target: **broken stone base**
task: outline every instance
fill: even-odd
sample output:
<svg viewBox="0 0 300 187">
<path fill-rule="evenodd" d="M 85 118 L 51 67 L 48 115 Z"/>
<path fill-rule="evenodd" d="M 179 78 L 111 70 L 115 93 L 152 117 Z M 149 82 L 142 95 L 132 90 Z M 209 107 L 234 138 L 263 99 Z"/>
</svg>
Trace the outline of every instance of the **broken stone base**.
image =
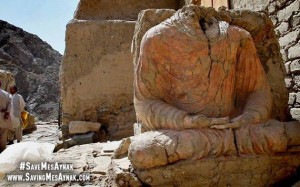
<svg viewBox="0 0 300 187">
<path fill-rule="evenodd" d="M 109 169 L 109 176 L 116 186 L 140 186 L 140 184 L 154 186 L 207 186 L 246 186 L 250 187 L 269 186 L 277 185 L 282 186 L 290 186 L 296 183 L 300 179 L 297 173 L 300 167 L 300 153 L 277 156 L 264 156 L 230 157 L 223 157 L 195 160 L 196 161 L 190 160 L 178 162 L 177 163 L 161 167 L 145 170 L 133 170 L 127 157 L 120 159 L 113 159 Z"/>
</svg>

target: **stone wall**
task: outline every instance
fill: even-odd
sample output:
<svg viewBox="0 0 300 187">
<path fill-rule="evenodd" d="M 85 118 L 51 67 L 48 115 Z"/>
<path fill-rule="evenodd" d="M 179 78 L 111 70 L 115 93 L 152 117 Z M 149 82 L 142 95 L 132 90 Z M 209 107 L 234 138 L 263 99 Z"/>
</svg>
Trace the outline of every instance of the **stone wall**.
<svg viewBox="0 0 300 187">
<path fill-rule="evenodd" d="M 289 91 L 289 102 L 288 102 L 292 118 L 299 120 L 300 118 L 300 46 L 299 42 L 300 34 L 300 0 L 284 0 L 280 1 L 272 0 L 260 0 L 256 1 L 246 0 L 231 0 L 231 7 L 237 9 L 264 10 L 269 13 L 269 17 L 271 18 L 274 25 L 276 34 L 279 40 L 280 47 L 283 60 L 284 60 L 286 72 L 286 79 L 285 77 L 286 86 Z"/>
<path fill-rule="evenodd" d="M 133 125 L 136 121 L 133 103 L 133 58 L 130 51 L 136 20 L 140 11 L 149 8 L 166 8 L 177 9 L 180 3 L 178 0 L 105 0 L 81 0 L 74 15 L 74 19 L 67 24 L 66 39 L 66 49 L 61 68 L 62 106 L 62 126 L 64 139 L 68 137 L 68 124 L 72 121 L 89 121 L 101 123 L 102 132 L 105 132 L 109 139 L 120 139 L 128 136 L 133 135 Z"/>
</svg>

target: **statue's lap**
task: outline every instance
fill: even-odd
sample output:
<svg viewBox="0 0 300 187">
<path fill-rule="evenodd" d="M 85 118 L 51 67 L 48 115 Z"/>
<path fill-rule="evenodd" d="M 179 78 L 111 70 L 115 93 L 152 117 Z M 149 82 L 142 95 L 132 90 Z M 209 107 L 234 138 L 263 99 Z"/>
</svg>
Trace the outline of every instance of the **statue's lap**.
<svg viewBox="0 0 300 187">
<path fill-rule="evenodd" d="M 227 129 L 219 130 L 207 128 L 199 129 L 194 129 L 178 131 L 169 129 L 145 132 L 133 138 L 132 142 L 129 148 L 129 156 L 134 168 L 142 169 L 156 167 L 154 166 L 164 165 L 185 159 L 199 159 L 207 157 L 213 157 L 245 154 L 249 155 L 254 154 L 264 154 L 271 155 L 277 153 L 285 152 L 287 149 L 287 139 L 284 130 L 284 123 L 274 120 L 270 120 L 265 123 L 259 124 L 252 124 L 244 125 L 238 129 Z"/>
</svg>

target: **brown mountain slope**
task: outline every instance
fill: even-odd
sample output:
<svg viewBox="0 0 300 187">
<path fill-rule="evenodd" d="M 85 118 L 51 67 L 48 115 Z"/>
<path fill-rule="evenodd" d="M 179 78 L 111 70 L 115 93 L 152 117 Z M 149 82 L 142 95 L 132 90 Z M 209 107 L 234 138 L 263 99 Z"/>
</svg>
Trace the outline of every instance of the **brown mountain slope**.
<svg viewBox="0 0 300 187">
<path fill-rule="evenodd" d="M 35 35 L 29 33 L 4 21 L 0 20 L 0 69 L 11 71 L 15 77 L 17 85 L 19 88 L 19 93 L 25 98 L 27 110 L 36 115 L 41 120 L 49 120 L 57 118 L 58 111 L 59 91 L 58 75 L 62 55 L 45 42 Z"/>
</svg>

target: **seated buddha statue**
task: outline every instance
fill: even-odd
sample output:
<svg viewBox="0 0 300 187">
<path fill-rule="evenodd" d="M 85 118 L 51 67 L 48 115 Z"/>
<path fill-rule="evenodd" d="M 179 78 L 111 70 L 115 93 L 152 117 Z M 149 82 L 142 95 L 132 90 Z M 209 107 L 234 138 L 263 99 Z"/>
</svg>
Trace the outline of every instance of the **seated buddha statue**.
<svg viewBox="0 0 300 187">
<path fill-rule="evenodd" d="M 138 123 L 142 124 L 148 131 L 133 138 L 129 150 L 129 159 L 135 169 L 145 169 L 170 164 L 181 160 L 220 156 L 262 154 L 271 155 L 288 151 L 286 147 L 300 144 L 299 134 L 300 126 L 297 122 L 281 122 L 270 118 L 272 107 L 271 91 L 266 75 L 256 51 L 254 43 L 249 32 L 236 26 L 230 25 L 226 22 L 204 14 L 198 6 L 189 5 L 176 12 L 173 16 L 147 31 L 141 42 L 140 55 L 135 68 L 134 91 L 134 103 Z"/>
</svg>

